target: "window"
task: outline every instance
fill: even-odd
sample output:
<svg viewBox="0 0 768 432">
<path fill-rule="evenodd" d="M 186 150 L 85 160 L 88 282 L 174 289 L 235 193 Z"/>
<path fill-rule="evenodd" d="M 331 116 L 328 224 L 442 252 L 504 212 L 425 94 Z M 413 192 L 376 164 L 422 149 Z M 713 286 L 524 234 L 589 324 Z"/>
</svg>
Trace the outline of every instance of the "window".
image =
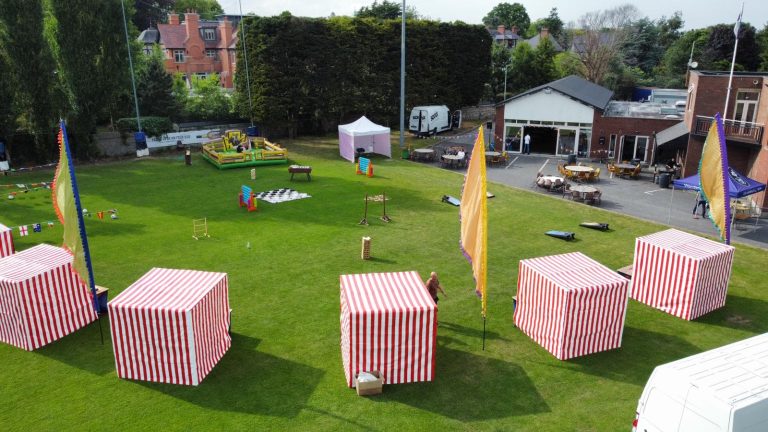
<svg viewBox="0 0 768 432">
<path fill-rule="evenodd" d="M 173 50 L 174 58 L 176 63 L 184 63 L 185 61 L 185 57 L 184 50 Z"/>
<path fill-rule="evenodd" d="M 211 58 L 215 60 L 218 60 L 218 56 L 216 50 L 212 49 L 206 49 L 206 57 Z"/>
<path fill-rule="evenodd" d="M 617 141 L 617 135 L 615 134 L 611 134 L 610 137 L 608 152 L 608 156 L 611 160 L 612 159 L 614 158 Z"/>
<path fill-rule="evenodd" d="M 211 41 L 216 40 L 216 36 L 215 29 L 213 28 L 204 28 L 203 31 L 204 40 Z"/>
</svg>

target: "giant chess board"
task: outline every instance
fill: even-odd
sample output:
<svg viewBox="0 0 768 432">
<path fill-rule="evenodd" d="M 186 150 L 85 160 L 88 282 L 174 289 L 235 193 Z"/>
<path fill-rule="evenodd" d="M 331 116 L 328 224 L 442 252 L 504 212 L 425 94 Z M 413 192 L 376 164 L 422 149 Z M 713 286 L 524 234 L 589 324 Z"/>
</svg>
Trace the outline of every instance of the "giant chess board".
<svg viewBox="0 0 768 432">
<path fill-rule="evenodd" d="M 281 189 L 277 189 L 256 193 L 254 198 L 271 203 L 277 203 L 296 200 L 311 197 L 311 195 L 288 188 Z"/>
</svg>

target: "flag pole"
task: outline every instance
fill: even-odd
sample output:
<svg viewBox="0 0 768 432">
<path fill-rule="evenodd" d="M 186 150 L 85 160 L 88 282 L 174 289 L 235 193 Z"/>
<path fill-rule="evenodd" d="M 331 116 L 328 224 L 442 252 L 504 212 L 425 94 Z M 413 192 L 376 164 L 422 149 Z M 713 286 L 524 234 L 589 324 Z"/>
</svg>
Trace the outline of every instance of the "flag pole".
<svg viewBox="0 0 768 432">
<path fill-rule="evenodd" d="M 485 348 L 486 332 L 486 318 L 487 317 L 483 316 L 483 334 L 482 347 L 483 352 Z"/>
<path fill-rule="evenodd" d="M 740 30 L 741 21 L 744 7 L 744 3 L 742 3 L 742 8 L 734 28 L 735 40 L 734 48 L 727 89 L 725 104 L 722 117 L 724 122 L 727 118 L 727 113 L 730 95 L 735 62 L 737 51 L 739 36 L 738 34 Z"/>
<path fill-rule="evenodd" d="M 75 173 L 75 169 L 72 163 L 72 158 L 66 131 L 65 123 L 62 118 L 60 125 L 63 134 L 62 141 L 66 155 L 67 161 L 69 165 L 69 173 L 72 186 L 75 204 L 79 225 L 78 229 L 83 245 L 84 258 L 88 273 L 87 278 L 87 282 L 91 292 L 93 306 L 96 313 L 99 324 L 101 343 L 103 346 L 104 342 L 103 331 L 101 323 L 92 265 L 82 209 Z"/>
</svg>

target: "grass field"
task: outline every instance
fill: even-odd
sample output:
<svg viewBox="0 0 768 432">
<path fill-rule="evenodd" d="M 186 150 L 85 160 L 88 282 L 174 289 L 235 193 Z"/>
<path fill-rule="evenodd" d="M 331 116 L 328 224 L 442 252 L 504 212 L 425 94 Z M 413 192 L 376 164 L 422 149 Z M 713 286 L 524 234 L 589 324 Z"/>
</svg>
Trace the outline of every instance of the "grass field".
<svg viewBox="0 0 768 432">
<path fill-rule="evenodd" d="M 293 163 L 313 165 L 312 182 L 298 175 L 291 183 L 285 166 L 258 167 L 256 181 L 250 180 L 248 169 L 219 171 L 196 154 L 191 167 L 185 166 L 182 155 L 174 153 L 142 160 L 77 167 L 83 203 L 91 212 L 117 208 L 119 220 L 88 218 L 87 225 L 97 283 L 110 288 L 112 298 L 153 267 L 188 268 L 229 273 L 233 346 L 198 388 L 120 380 L 116 376 L 107 316 L 102 321 L 106 341 L 101 345 L 96 323 L 32 353 L 0 343 L 0 430 L 388 430 L 629 431 L 643 385 L 655 365 L 768 331 L 768 299 L 762 269 L 768 256 L 764 251 L 738 245 L 726 307 L 689 323 L 630 300 L 621 349 L 560 362 L 512 326 L 512 305 L 519 259 L 578 250 L 613 269 L 631 264 L 635 237 L 666 228 L 577 203 L 491 184 L 487 187 L 498 196 L 489 201 L 489 290 L 486 350 L 481 350 L 482 320 L 469 266 L 458 249 L 458 208 L 439 202 L 442 194 L 460 195 L 462 175 L 396 159 L 374 158 L 375 178 L 355 175 L 353 165 L 339 158 L 336 138 L 284 141 Z M 435 382 L 387 386 L 379 397 L 361 398 L 345 385 L 339 346 L 339 275 L 349 273 L 416 270 L 425 278 L 435 269 L 449 295 L 441 300 Z M 40 191 L 0 200 L 0 222 L 10 226 L 55 220 L 48 192 Z M 236 205 L 239 185 L 250 184 L 257 191 L 289 186 L 314 197 L 275 205 L 259 202 L 259 212 L 248 213 Z M 387 225 L 379 220 L 381 206 L 371 205 L 368 227 L 360 226 L 365 192 L 390 196 L 386 209 L 393 221 Z M 20 238 L 15 234 L 17 250 L 42 242 L 60 245 L 61 226 Z M 0 178 L 0 184 L 50 181 L 53 172 L 45 171 Z M 192 240 L 192 218 L 208 217 L 211 239 Z M 577 231 L 577 241 L 567 243 L 542 234 L 551 228 Z M 588 219 L 609 222 L 611 233 L 580 229 L 577 224 Z M 372 261 L 360 260 L 360 237 L 372 236 Z"/>
</svg>

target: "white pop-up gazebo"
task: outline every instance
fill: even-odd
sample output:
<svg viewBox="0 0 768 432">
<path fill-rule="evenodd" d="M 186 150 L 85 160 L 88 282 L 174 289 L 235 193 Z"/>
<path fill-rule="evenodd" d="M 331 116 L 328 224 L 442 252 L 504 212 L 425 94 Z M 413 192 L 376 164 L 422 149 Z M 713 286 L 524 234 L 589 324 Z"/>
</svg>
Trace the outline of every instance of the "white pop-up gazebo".
<svg viewBox="0 0 768 432">
<path fill-rule="evenodd" d="M 362 117 L 352 123 L 338 126 L 339 134 L 339 143 L 340 155 L 344 158 L 354 163 L 355 157 L 356 149 L 361 148 L 364 153 L 374 153 L 386 156 L 391 158 L 390 128 L 375 124 L 363 115 Z"/>
</svg>

